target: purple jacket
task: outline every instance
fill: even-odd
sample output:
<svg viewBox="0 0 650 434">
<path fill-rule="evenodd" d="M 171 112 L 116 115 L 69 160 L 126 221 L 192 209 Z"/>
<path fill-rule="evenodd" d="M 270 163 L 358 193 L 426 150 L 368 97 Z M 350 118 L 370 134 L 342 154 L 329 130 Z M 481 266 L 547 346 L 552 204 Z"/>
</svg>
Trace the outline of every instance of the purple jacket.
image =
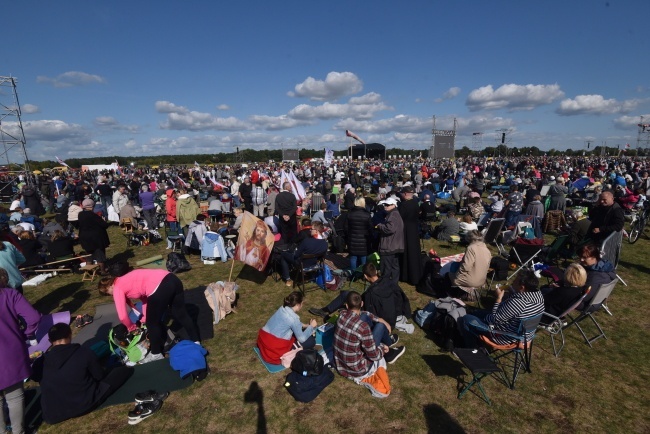
<svg viewBox="0 0 650 434">
<path fill-rule="evenodd" d="M 9 288 L 0 289 L 0 367 L 0 391 L 27 378 L 31 375 L 31 368 L 26 341 L 26 337 L 34 334 L 41 316 L 17 290 Z M 18 317 L 22 317 L 26 324 L 26 331 L 20 331 Z"/>
</svg>

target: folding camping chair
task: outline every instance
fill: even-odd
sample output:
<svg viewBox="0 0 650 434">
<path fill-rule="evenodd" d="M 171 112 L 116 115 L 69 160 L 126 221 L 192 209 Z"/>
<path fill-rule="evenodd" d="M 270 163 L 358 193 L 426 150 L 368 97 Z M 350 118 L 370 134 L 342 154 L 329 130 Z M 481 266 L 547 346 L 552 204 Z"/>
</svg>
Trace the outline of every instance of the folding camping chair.
<svg viewBox="0 0 650 434">
<path fill-rule="evenodd" d="M 546 324 L 540 324 L 539 329 L 548 332 L 551 338 L 554 354 L 557 358 L 565 345 L 565 339 L 563 331 L 565 327 L 564 322 L 564 318 L 566 317 L 583 303 L 585 299 L 591 292 L 591 287 L 589 287 L 581 297 L 573 304 L 566 309 L 563 313 L 558 316 L 555 316 L 549 313 L 545 312 L 542 321 Z M 557 349 L 554 337 L 559 334 L 561 338 L 561 346 Z M 549 323 L 548 319 L 552 320 Z"/>
<path fill-rule="evenodd" d="M 461 362 L 464 366 L 468 368 L 472 374 L 473 378 L 459 393 L 457 397 L 459 399 L 476 384 L 488 405 L 492 404 L 481 384 L 481 380 L 492 373 L 501 371 L 497 364 L 490 358 L 485 349 L 459 348 L 454 348 L 453 353 Z"/>
<path fill-rule="evenodd" d="M 528 240 L 519 238 L 511 248 L 509 258 L 511 262 L 516 263 L 520 267 L 506 279 L 509 280 L 515 276 L 521 269 L 528 268 L 532 268 L 533 262 L 542 251 L 543 243 L 543 239 L 532 239 Z"/>
<path fill-rule="evenodd" d="M 545 249 L 543 262 L 548 264 L 554 262 L 559 253 L 565 246 L 569 240 L 569 235 L 559 235 L 547 249 Z"/>
<path fill-rule="evenodd" d="M 514 361 L 511 381 L 503 370 L 505 383 L 513 390 L 522 367 L 525 372 L 531 372 L 532 353 L 534 341 L 534 336 L 543 314 L 537 315 L 520 319 L 520 321 L 517 332 L 513 333 L 492 329 L 488 335 L 479 335 L 479 339 L 493 352 L 501 352 L 493 360 L 498 360 L 513 353 L 515 357 Z M 494 338 L 498 336 L 507 337 L 516 341 L 511 344 L 501 345 L 494 342 Z"/>
<path fill-rule="evenodd" d="M 298 285 L 304 296 L 305 292 L 306 276 L 315 272 L 314 276 L 318 276 L 318 274 L 324 275 L 324 260 L 325 252 L 320 254 L 302 254 L 297 262 L 297 277 L 299 276 L 300 280 Z M 315 264 L 306 266 L 304 261 L 315 260 L 316 260 Z M 294 288 L 297 282 L 297 278 L 294 282 Z"/>
<path fill-rule="evenodd" d="M 601 254 L 601 258 L 608 261 L 614 265 L 615 271 L 620 260 L 621 254 L 621 250 L 623 238 L 623 231 L 614 232 L 607 237 L 602 243 L 600 247 Z M 627 286 L 626 282 L 617 274 L 617 278 L 626 286 Z M 611 316 L 611 314 L 607 308 L 606 309 Z"/>
<path fill-rule="evenodd" d="M 498 249 L 500 254 L 504 254 L 505 252 L 502 244 L 497 240 L 500 234 L 505 222 L 505 218 L 493 218 L 489 223 L 485 231 L 484 237 L 484 241 L 486 244 L 490 244 L 494 243 Z"/>
<path fill-rule="evenodd" d="M 574 318 L 569 315 L 566 315 L 572 320 L 564 328 L 566 329 L 573 325 L 577 327 L 588 345 L 593 349 L 592 342 L 602 337 L 607 338 L 603 330 L 592 314 L 596 314 L 601 308 L 605 309 L 603 302 L 610 296 L 618 280 L 613 280 L 612 282 L 602 285 L 597 288 L 595 293 L 587 305 L 581 310 L 579 315 Z M 588 338 L 579 323 L 589 317 L 600 333 L 591 338 Z"/>
</svg>

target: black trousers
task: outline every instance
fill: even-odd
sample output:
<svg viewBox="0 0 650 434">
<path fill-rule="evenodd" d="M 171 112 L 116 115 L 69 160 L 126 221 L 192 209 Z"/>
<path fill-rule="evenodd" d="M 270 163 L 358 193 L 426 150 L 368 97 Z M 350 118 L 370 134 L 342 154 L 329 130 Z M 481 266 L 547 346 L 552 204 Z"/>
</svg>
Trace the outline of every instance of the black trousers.
<svg viewBox="0 0 650 434">
<path fill-rule="evenodd" d="M 189 335 L 190 340 L 195 341 L 199 341 L 199 336 L 195 326 L 185 307 L 184 294 L 184 289 L 181 281 L 176 275 L 169 273 L 161 282 L 157 290 L 149 298 L 147 302 L 147 326 L 150 342 L 150 351 L 154 354 L 158 354 L 162 353 L 166 337 L 166 331 L 161 319 L 165 313 L 168 307 L 171 307 L 172 316 L 179 322 Z"/>
<path fill-rule="evenodd" d="M 382 278 L 387 278 L 391 281 L 395 283 L 399 281 L 400 272 L 400 268 L 398 259 L 395 254 L 388 254 L 388 255 L 380 253 L 380 270 Z"/>
</svg>

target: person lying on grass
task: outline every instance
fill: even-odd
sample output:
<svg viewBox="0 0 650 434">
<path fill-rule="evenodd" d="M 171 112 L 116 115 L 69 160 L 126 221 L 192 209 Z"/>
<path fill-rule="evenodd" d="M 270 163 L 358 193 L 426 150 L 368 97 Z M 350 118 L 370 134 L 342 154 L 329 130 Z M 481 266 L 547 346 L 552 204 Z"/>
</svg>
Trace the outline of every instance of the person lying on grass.
<svg viewBox="0 0 650 434">
<path fill-rule="evenodd" d="M 123 385 L 131 376 L 135 370 L 131 367 L 119 366 L 105 373 L 93 351 L 78 344 L 71 344 L 71 329 L 69 325 L 64 323 L 59 323 L 52 326 L 48 332 L 48 336 L 52 345 L 48 351 L 34 363 L 31 379 L 40 383 L 42 396 L 41 403 L 43 418 L 48 424 L 54 424 L 89 413 L 96 408 Z"/>
</svg>

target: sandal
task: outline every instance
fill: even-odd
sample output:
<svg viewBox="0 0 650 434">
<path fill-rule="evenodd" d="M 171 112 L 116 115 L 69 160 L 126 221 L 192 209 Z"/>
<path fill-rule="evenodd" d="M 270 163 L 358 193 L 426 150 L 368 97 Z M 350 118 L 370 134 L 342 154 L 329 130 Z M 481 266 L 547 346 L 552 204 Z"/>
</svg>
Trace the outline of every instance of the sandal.
<svg viewBox="0 0 650 434">
<path fill-rule="evenodd" d="M 75 320 L 74 324 L 76 328 L 81 328 L 93 322 L 94 318 L 87 314 L 82 315 L 78 315 Z"/>
</svg>

